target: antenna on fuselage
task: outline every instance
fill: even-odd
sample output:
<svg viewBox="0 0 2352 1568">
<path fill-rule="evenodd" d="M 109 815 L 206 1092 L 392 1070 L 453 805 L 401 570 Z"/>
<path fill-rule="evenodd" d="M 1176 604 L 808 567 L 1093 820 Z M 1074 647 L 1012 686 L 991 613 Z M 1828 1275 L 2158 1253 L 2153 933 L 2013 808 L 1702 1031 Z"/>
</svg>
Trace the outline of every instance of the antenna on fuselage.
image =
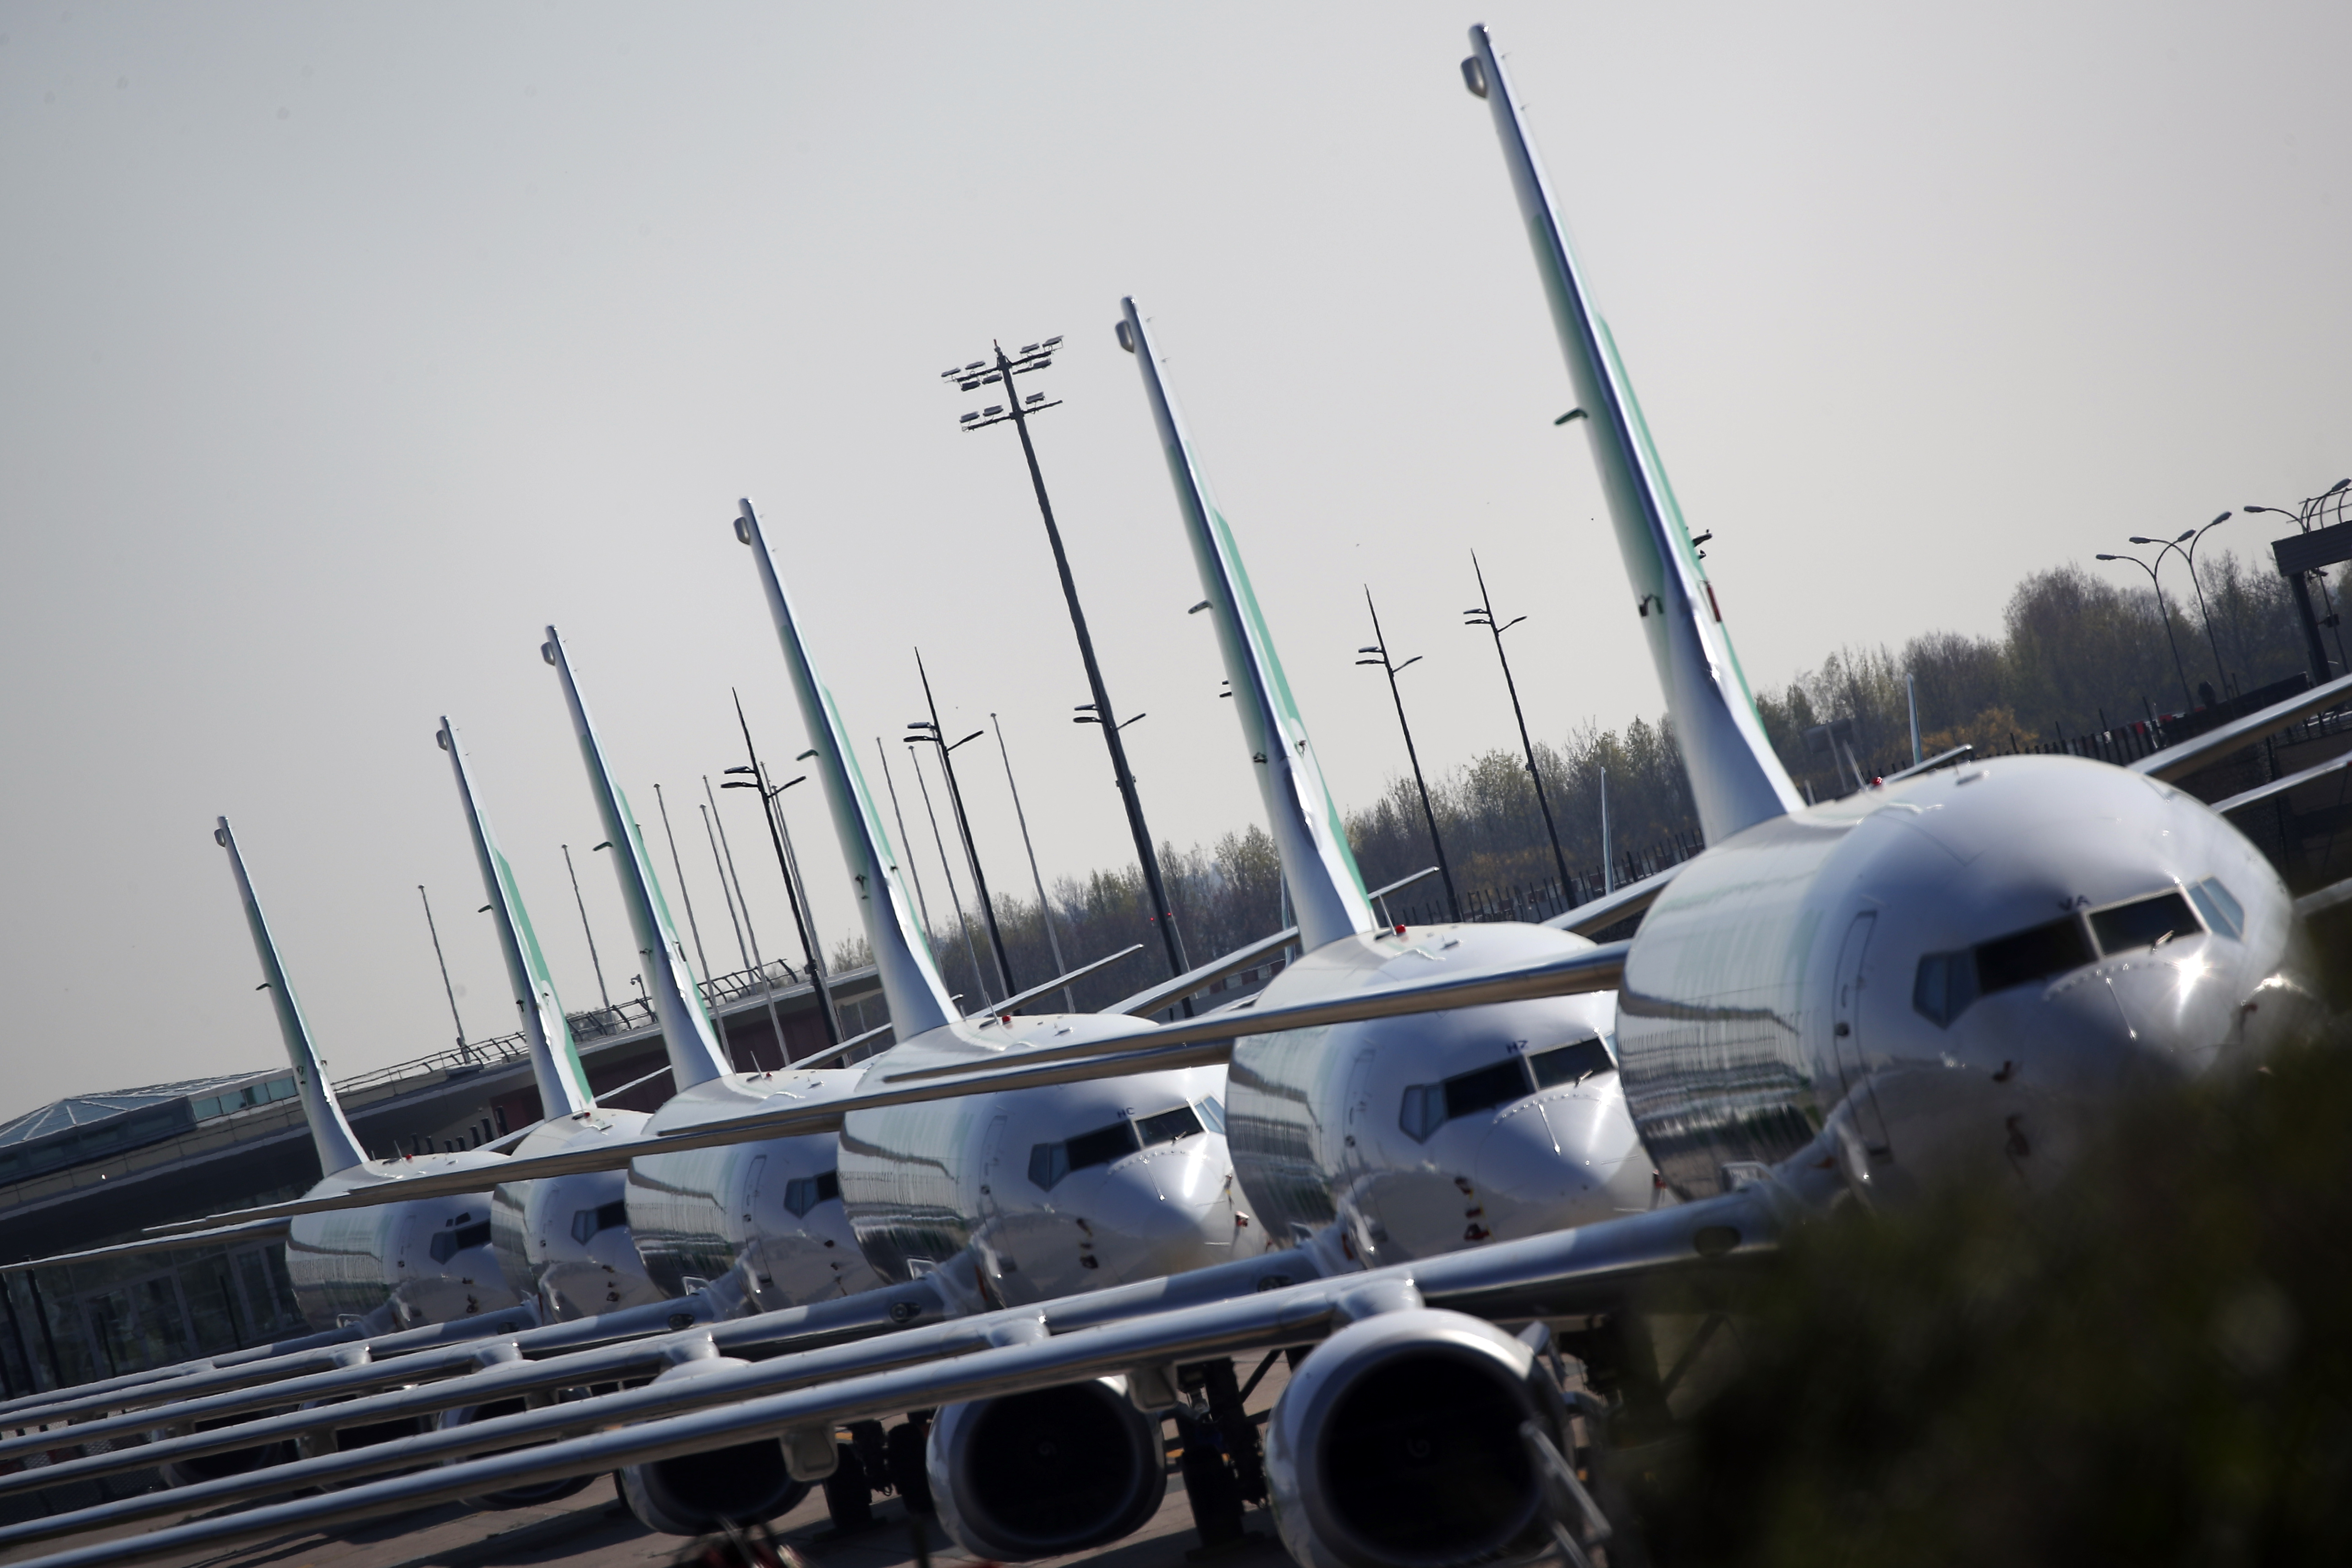
<svg viewBox="0 0 2352 1568">
<path fill-rule="evenodd" d="M 820 775 L 898 1039 L 902 1041 L 954 1021 L 960 1016 L 937 970 L 908 896 L 896 854 L 868 791 L 833 695 L 818 677 L 803 637 L 796 612 L 778 574 L 752 504 L 744 499 L 733 525 L 739 541 L 751 548 L 814 754 L 810 760 Z"/>
<path fill-rule="evenodd" d="M 217 819 L 215 840 L 227 851 L 265 981 L 261 988 L 269 991 L 323 1175 L 365 1165 L 366 1158 L 327 1079 L 324 1060 L 316 1048 L 306 1020 L 284 971 L 276 944 L 253 888 L 228 822 L 224 816 Z"/>
<path fill-rule="evenodd" d="M 1705 837 L 1711 844 L 1755 824 L 1801 808 L 1802 800 L 1767 738 L 1716 601 L 1605 322 L 1594 308 L 1506 71 L 1483 25 L 1469 31 L 1475 53 L 1464 65 L 1465 80 L 1490 107 L 1550 305 L 1585 430 L 1601 478 L 1642 623 L 1665 692 Z"/>
<path fill-rule="evenodd" d="M 730 1070 L 660 891 L 650 859 L 623 792 L 612 776 L 569 662 L 568 651 L 556 629 L 550 626 L 541 655 L 559 673 L 613 857 L 616 876 L 641 960 L 643 982 L 672 1067 L 674 1087 L 680 1091 L 723 1077 Z"/>
<path fill-rule="evenodd" d="M 1139 363 L 1234 696 L 1234 707 L 1253 762 L 1305 952 L 1343 937 L 1381 928 L 1348 844 L 1336 804 L 1326 786 L 1229 527 L 1213 499 L 1185 426 L 1167 387 L 1140 310 L 1131 298 L 1123 300 L 1118 338 Z"/>
<path fill-rule="evenodd" d="M 476 854 L 496 926 L 526 1038 L 543 1118 L 575 1116 L 595 1109 L 595 1100 L 549 969 L 525 910 L 510 864 L 499 849 L 474 792 L 467 758 L 446 715 L 435 738 L 449 755 Z"/>
</svg>

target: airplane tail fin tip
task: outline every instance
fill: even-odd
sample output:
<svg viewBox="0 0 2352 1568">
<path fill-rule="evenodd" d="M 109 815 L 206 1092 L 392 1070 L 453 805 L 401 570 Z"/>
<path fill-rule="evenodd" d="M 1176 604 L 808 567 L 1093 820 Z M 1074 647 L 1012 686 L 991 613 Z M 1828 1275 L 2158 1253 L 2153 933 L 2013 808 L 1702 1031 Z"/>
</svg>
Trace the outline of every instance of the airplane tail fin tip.
<svg viewBox="0 0 2352 1568">
<path fill-rule="evenodd" d="M 1500 57 L 1484 24 L 1469 29 L 1474 54 L 1465 68 L 1465 83 L 1488 104 L 1531 243 L 1578 406 L 1597 466 L 1641 619 L 1683 747 L 1685 767 L 1706 837 L 1711 842 L 1802 805 L 1801 798 L 1772 749 L 1606 323 L 1594 305 L 1567 238 L 1565 225 Z"/>
<path fill-rule="evenodd" d="M 901 1040 L 950 1022 L 959 1016 L 932 960 L 927 938 L 917 918 L 887 833 L 829 690 L 821 681 L 803 637 L 793 605 L 769 550 L 753 504 L 741 500 L 733 524 L 738 541 L 751 547 L 814 758 L 844 858 L 860 891 L 859 908 L 890 1012 Z"/>
<path fill-rule="evenodd" d="M 324 1175 L 365 1164 L 365 1155 L 336 1097 L 295 995 L 227 819 L 217 817 L 214 838 L 227 853 L 260 965 L 290 1065 L 294 1068 L 299 1094 Z"/>
<path fill-rule="evenodd" d="M 1166 455 L 1179 508 L 1217 628 L 1220 647 L 1262 793 L 1305 944 L 1311 949 L 1351 933 L 1379 929 L 1332 796 L 1324 781 L 1229 525 L 1216 503 L 1150 341 L 1149 329 L 1134 297 L 1122 297 L 1121 341 L 1136 356 Z"/>
</svg>

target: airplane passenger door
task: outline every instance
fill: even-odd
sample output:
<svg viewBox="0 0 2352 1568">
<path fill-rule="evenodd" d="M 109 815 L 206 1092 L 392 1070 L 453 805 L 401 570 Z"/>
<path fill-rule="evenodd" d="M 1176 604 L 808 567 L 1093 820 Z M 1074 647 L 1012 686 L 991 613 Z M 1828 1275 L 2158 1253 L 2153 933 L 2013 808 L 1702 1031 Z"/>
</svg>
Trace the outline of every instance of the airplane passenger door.
<svg viewBox="0 0 2352 1568">
<path fill-rule="evenodd" d="M 1874 912 L 1858 913 L 1846 933 L 1838 959 L 1832 1012 L 1832 1057 L 1845 1097 L 1851 1101 L 1853 1124 L 1873 1153 L 1891 1148 L 1869 1078 L 1863 1043 L 1863 1000 L 1867 982 L 1866 957 L 1876 918 Z"/>
</svg>

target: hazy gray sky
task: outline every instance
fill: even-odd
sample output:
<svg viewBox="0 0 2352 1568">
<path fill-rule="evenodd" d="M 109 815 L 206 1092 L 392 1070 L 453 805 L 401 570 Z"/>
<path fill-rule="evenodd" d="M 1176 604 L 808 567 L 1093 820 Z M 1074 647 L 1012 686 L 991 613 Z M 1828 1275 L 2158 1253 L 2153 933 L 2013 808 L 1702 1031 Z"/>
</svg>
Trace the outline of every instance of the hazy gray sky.
<svg viewBox="0 0 2352 1568">
<path fill-rule="evenodd" d="M 1570 402 L 1486 113 L 1459 83 L 1470 11 L 1438 6 L 92 5 L 0 6 L 0 720 L 5 868 L 6 1113 L 63 1093 L 267 1065 L 281 1058 L 211 821 L 231 816 L 325 1051 L 340 1074 L 436 1049 L 450 1034 L 415 889 L 430 887 L 470 1033 L 514 1027 L 435 721 L 457 722 L 571 1006 L 595 1001 L 558 847 L 601 838 L 539 632 L 554 620 L 648 829 L 658 780 L 673 800 L 707 943 L 724 921 L 695 812 L 698 776 L 739 761 L 729 685 L 777 759 L 803 746 L 731 506 L 758 500 L 845 711 L 862 734 L 897 736 L 919 709 L 910 647 L 922 645 L 951 724 L 1003 714 L 1049 879 L 1128 857 L 1097 737 L 1068 721 L 1086 691 L 1011 431 L 962 435 L 938 371 L 1006 342 L 1068 335 L 1039 443 L 1101 649 L 1156 832 L 1186 845 L 1257 813 L 1136 373 L 1109 331 L 1122 291 L 1152 314 L 1337 792 L 1360 804 L 1403 762 L 1379 676 L 1353 666 L 1369 582 L 1402 656 L 1426 758 L 1447 766 L 1511 736 L 1490 648 L 1460 623 L 1475 546 L 1507 615 L 1531 720 L 1545 736 L 1659 710 L 1580 434 L 1550 424 Z M 1775 685 L 1840 643 L 1992 627 L 2017 576 L 2252 500 L 2291 501 L 2349 472 L 2344 5 L 1489 5 L 1584 257 L 1708 561 L 1750 677 Z M 985 864 L 1017 887 L 1019 848 L 992 752 L 970 770 Z M 741 795 L 727 799 L 764 947 L 786 945 L 782 894 Z M 819 811 L 793 796 L 827 938 L 854 918 Z M 634 965 L 604 856 L 581 866 L 617 994 Z"/>
</svg>

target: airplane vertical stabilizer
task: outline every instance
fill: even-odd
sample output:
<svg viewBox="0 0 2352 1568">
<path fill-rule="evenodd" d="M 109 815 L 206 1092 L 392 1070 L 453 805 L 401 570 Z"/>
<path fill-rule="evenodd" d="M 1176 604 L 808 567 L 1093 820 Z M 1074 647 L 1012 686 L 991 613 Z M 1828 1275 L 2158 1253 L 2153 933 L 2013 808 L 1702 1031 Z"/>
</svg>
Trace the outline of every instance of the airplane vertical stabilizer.
<svg viewBox="0 0 2352 1568">
<path fill-rule="evenodd" d="M 365 1165 L 366 1158 L 335 1096 L 297 999 L 284 972 L 273 937 L 252 886 L 226 816 L 217 819 L 215 840 L 227 850 L 257 952 L 296 1079 L 304 1111 L 324 1175 Z"/>
<path fill-rule="evenodd" d="M 1246 744 L 1259 771 L 1259 784 L 1292 901 L 1303 949 L 1309 951 L 1349 934 L 1380 929 L 1347 840 L 1337 805 L 1327 788 L 1228 525 L 1213 499 L 1185 426 L 1162 377 L 1140 310 L 1131 298 L 1123 300 L 1122 340 L 1138 360 L 1218 636 Z"/>
<path fill-rule="evenodd" d="M 569 663 L 568 651 L 555 628 L 548 626 L 541 656 L 559 671 L 583 759 L 613 853 L 615 870 L 641 961 L 643 984 L 663 1036 L 675 1089 L 679 1091 L 724 1077 L 730 1070 L 665 902 L 633 814 L 607 766 Z"/>
<path fill-rule="evenodd" d="M 550 1119 L 578 1115 L 594 1109 L 594 1099 L 550 972 L 523 905 L 511 867 L 497 846 L 488 823 L 479 809 L 463 746 L 445 715 L 436 739 L 449 755 L 520 1017 L 543 1115 Z"/>
<path fill-rule="evenodd" d="M 902 1041 L 950 1023 L 959 1016 L 938 970 L 908 896 L 894 849 L 868 790 L 832 693 L 818 678 L 800 631 L 795 610 L 779 577 L 751 501 L 744 500 L 735 524 L 738 539 L 752 549 L 844 856 L 851 876 L 896 1037 Z"/>
<path fill-rule="evenodd" d="M 1643 621 L 1666 695 L 1705 836 L 1710 843 L 1802 805 L 1801 797 L 1770 746 L 1714 597 L 1608 329 L 1595 309 L 1573 256 L 1548 179 L 1527 132 L 1510 80 L 1484 26 L 1473 26 L 1465 74 L 1491 108 Z"/>
</svg>

